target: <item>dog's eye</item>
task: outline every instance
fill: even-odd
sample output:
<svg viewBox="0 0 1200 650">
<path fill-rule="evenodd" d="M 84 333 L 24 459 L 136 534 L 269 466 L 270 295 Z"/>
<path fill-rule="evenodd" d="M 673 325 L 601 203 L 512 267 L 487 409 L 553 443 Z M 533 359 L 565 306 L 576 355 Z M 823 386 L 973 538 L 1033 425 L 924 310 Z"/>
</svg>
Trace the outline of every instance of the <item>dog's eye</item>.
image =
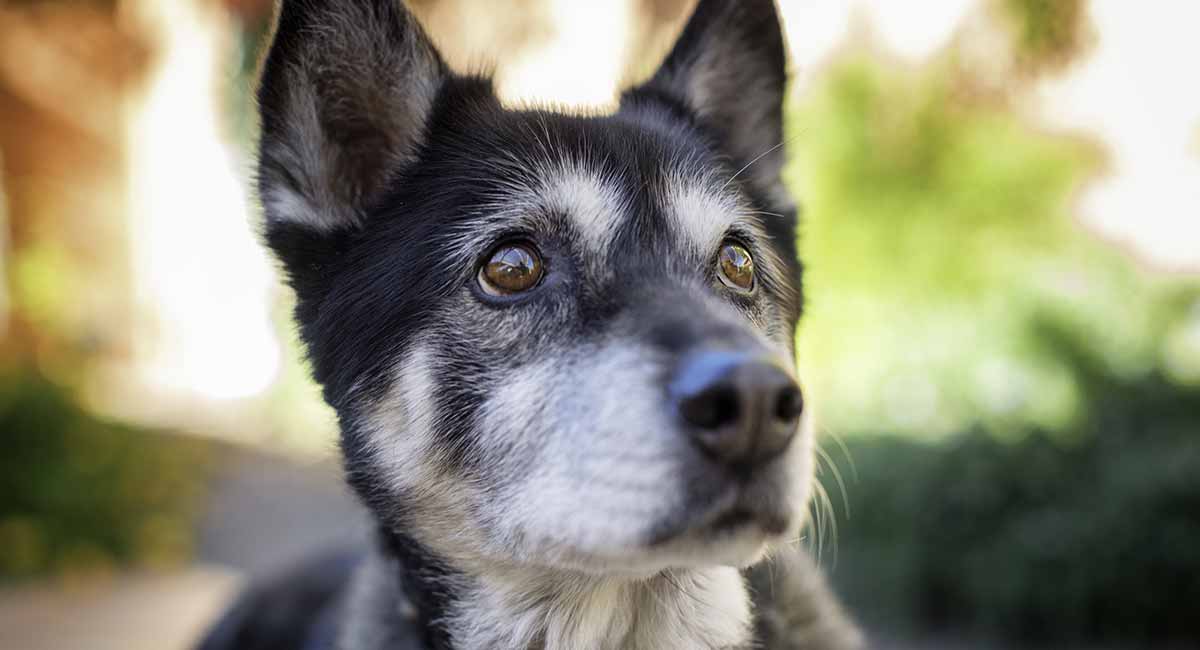
<svg viewBox="0 0 1200 650">
<path fill-rule="evenodd" d="M 755 272 L 753 259 L 745 247 L 735 242 L 728 241 L 723 244 L 718 256 L 718 274 L 722 282 L 727 286 L 737 291 L 746 292 L 753 290 L 755 281 Z"/>
<path fill-rule="evenodd" d="M 537 251 L 531 245 L 520 243 L 507 243 L 499 246 L 492 251 L 487 261 L 480 270 L 479 282 L 484 291 L 492 295 L 507 295 L 526 291 L 536 286 L 543 276 L 543 263 Z"/>
</svg>

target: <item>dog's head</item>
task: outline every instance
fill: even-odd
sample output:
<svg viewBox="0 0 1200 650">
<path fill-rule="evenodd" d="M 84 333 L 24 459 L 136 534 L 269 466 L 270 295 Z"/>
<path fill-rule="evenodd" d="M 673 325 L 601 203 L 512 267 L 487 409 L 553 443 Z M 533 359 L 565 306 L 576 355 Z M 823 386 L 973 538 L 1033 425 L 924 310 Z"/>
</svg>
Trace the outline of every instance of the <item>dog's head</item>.
<svg viewBox="0 0 1200 650">
<path fill-rule="evenodd" d="M 638 575 L 668 567 L 749 563 L 797 528 L 808 497 L 811 440 L 801 425 L 802 399 L 793 374 L 793 332 L 801 305 L 793 209 L 780 182 L 785 52 L 772 0 L 703 0 L 660 69 L 649 81 L 626 92 L 615 115 L 588 117 L 501 108 L 488 80 L 453 74 L 399 0 L 285 0 L 261 85 L 260 191 L 266 213 L 266 233 L 298 296 L 297 319 L 318 380 L 340 417 L 349 479 L 378 517 L 455 562 L 501 562 Z"/>
</svg>

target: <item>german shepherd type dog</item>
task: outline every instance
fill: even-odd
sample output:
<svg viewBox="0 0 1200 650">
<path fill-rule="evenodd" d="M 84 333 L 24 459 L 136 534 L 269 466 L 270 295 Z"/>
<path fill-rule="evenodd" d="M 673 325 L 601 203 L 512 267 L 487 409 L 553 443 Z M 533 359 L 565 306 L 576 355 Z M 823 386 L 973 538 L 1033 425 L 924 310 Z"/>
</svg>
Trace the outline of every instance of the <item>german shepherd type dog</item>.
<svg viewBox="0 0 1200 650">
<path fill-rule="evenodd" d="M 358 561 L 325 561 L 248 591 L 202 643 L 202 648 L 487 649 L 858 648 L 863 642 L 796 543 L 811 492 L 813 438 L 794 372 L 794 329 L 802 310 L 795 209 L 781 181 L 786 53 L 772 0 L 701 0 L 672 50 L 651 79 L 624 92 L 615 114 L 590 116 L 502 108 L 488 78 L 453 73 L 400 0 L 284 0 L 259 89 L 261 136 L 258 176 L 267 239 L 297 295 L 295 317 L 325 398 L 339 416 L 346 477 L 377 523 L 376 545 Z"/>
</svg>

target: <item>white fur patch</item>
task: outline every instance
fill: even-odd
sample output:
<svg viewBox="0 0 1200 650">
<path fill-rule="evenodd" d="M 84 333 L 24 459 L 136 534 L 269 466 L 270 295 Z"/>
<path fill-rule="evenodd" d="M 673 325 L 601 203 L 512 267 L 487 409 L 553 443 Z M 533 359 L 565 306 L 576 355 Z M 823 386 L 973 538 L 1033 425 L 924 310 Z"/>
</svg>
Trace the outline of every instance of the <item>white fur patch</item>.
<svg viewBox="0 0 1200 650">
<path fill-rule="evenodd" d="M 430 348 L 418 342 L 402 359 L 396 371 L 392 388 L 370 417 L 370 445 L 377 462 L 387 470 L 387 475 L 394 483 L 388 487 L 395 491 L 414 490 L 428 490 L 437 485 L 437 479 L 433 474 L 433 434 L 436 416 L 434 401 L 436 387 L 433 377 L 433 358 Z"/>
<path fill-rule="evenodd" d="M 449 624 L 456 647 L 474 649 L 543 647 L 549 650 L 583 650 L 615 648 L 634 650 L 695 650 L 739 647 L 750 639 L 750 599 L 739 572 L 734 568 L 721 567 L 661 574 L 646 580 L 613 579 L 562 573 L 496 572 L 482 577 L 452 611 Z"/>
<path fill-rule="evenodd" d="M 685 177 L 680 175 L 664 185 L 662 201 L 667 214 L 689 245 L 700 251 L 715 251 L 731 226 L 744 211 L 734 193 L 713 187 L 710 181 Z"/>
<path fill-rule="evenodd" d="M 679 229 L 691 245 L 703 251 L 714 251 L 738 215 L 737 201 L 728 196 L 693 183 L 673 183 L 673 187 L 668 187 L 666 201 L 667 209 Z"/>
<path fill-rule="evenodd" d="M 575 166 L 566 166 L 559 173 L 548 175 L 544 192 L 549 209 L 566 214 L 582 240 L 581 247 L 590 251 L 589 258 L 603 259 L 621 227 L 625 212 L 625 206 L 619 190 L 614 183 L 608 182 L 598 173 Z"/>
<path fill-rule="evenodd" d="M 311 203 L 299 194 L 289 189 L 279 186 L 274 186 L 264 192 L 262 200 L 266 217 L 274 222 L 288 222 L 300 225 L 318 231 L 328 231 L 335 227 L 338 222 L 334 219 L 323 217 L 321 213 L 313 207 Z"/>
</svg>

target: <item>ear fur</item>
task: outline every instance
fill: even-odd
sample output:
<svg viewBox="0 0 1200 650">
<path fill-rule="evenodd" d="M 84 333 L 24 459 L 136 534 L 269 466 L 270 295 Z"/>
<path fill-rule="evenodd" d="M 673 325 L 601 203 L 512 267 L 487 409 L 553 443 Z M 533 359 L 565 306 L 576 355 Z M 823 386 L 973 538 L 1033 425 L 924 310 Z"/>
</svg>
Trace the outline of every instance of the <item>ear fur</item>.
<svg viewBox="0 0 1200 650">
<path fill-rule="evenodd" d="M 649 81 L 631 91 L 629 95 L 648 94 L 664 97 L 685 109 L 710 133 L 738 168 L 746 167 L 741 174 L 769 198 L 784 197 L 780 174 L 784 163 L 782 106 L 786 81 L 786 59 L 783 35 L 773 0 L 700 0 L 676 43 L 658 70 Z"/>
<path fill-rule="evenodd" d="M 390 179 L 414 160 L 424 140 L 427 123 L 438 92 L 450 73 L 417 22 L 399 0 L 282 0 L 273 42 L 264 63 L 258 98 L 261 116 L 258 179 L 270 240 L 315 236 L 359 226 L 366 210 L 385 190 Z"/>
</svg>

